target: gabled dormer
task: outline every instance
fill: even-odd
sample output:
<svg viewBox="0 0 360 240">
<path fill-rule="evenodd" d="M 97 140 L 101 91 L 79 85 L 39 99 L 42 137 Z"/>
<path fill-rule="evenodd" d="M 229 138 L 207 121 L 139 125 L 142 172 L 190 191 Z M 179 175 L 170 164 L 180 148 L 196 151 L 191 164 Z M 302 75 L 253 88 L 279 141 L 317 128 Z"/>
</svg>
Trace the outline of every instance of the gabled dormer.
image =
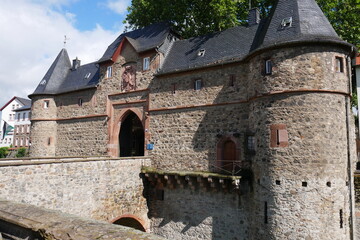
<svg viewBox="0 0 360 240">
<path fill-rule="evenodd" d="M 101 74 L 101 80 L 105 86 L 108 81 L 108 85 L 115 86 L 116 88 L 111 90 L 124 92 L 129 91 L 136 90 L 147 87 L 154 73 L 159 69 L 173 42 L 178 39 L 177 35 L 171 30 L 168 24 L 162 23 L 157 23 L 144 28 L 121 34 L 108 48 L 99 62 Z"/>
</svg>

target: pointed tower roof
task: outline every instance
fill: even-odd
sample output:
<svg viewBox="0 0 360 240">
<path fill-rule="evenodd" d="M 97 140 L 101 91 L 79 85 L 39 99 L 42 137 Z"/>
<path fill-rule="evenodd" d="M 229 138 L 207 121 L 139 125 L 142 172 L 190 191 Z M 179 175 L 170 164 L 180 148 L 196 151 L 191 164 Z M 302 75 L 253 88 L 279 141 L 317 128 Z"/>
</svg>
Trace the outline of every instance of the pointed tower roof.
<svg viewBox="0 0 360 240">
<path fill-rule="evenodd" d="M 260 48 L 285 44 L 299 42 L 334 42 L 350 45 L 344 41 L 339 37 L 322 11 L 315 1 L 316 0 L 278 0 L 274 6 L 261 34 L 260 35 L 255 48 Z"/>
<path fill-rule="evenodd" d="M 65 80 L 67 76 L 70 71 L 71 65 L 70 59 L 66 50 L 67 49 L 62 49 L 53 63 L 43 78 L 34 92 L 30 95 L 28 96 L 30 97 L 34 95 L 47 94 L 53 94 L 57 93 L 60 87 Z"/>
</svg>

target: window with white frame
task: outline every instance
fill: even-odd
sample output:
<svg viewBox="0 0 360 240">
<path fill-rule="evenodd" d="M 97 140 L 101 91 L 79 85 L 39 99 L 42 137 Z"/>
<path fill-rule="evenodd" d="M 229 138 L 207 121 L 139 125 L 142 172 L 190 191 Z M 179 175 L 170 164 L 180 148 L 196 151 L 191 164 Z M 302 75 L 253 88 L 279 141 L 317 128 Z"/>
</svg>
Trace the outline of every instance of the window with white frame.
<svg viewBox="0 0 360 240">
<path fill-rule="evenodd" d="M 112 77 L 112 66 L 108 66 L 107 68 L 106 77 L 108 78 Z"/>
<path fill-rule="evenodd" d="M 26 117 L 26 112 L 24 112 L 23 115 L 23 119 L 21 120 L 25 121 Z"/>
<path fill-rule="evenodd" d="M 150 68 L 150 57 L 147 57 L 143 58 L 143 70 L 146 71 L 144 70 L 149 70 Z"/>
<path fill-rule="evenodd" d="M 17 147 L 19 143 L 19 139 L 17 137 L 15 140 L 15 147 Z"/>
<path fill-rule="evenodd" d="M 49 108 L 49 100 L 44 100 L 43 108 L 45 109 Z"/>
<path fill-rule="evenodd" d="M 265 74 L 267 75 L 271 75 L 272 73 L 272 63 L 271 59 L 266 59 L 265 62 Z"/>
<path fill-rule="evenodd" d="M 21 115 L 19 112 L 17 115 L 17 121 L 20 121 Z"/>
</svg>

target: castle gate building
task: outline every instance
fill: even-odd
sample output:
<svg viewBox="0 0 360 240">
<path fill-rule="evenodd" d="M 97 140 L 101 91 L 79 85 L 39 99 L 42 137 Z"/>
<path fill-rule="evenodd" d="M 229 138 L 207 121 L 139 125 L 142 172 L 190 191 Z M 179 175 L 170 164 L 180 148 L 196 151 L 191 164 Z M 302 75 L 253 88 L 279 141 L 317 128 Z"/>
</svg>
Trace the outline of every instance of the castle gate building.
<svg viewBox="0 0 360 240">
<path fill-rule="evenodd" d="M 261 20 L 256 9 L 252 10 L 248 26 L 240 26 L 204 36 L 187 39 L 182 39 L 164 22 L 122 34 L 110 45 L 99 61 L 83 65 L 76 58 L 71 64 L 66 49 L 62 49 L 34 92 L 29 96 L 32 100 L 31 147 L 30 153 L 33 157 L 44 156 L 102 156 L 121 157 L 146 156 L 151 158 L 151 168 L 143 168 L 144 192 L 148 202 L 151 231 L 167 238 L 182 239 L 352 239 L 353 213 L 352 180 L 353 164 L 356 160 L 353 123 L 350 107 L 351 86 L 350 77 L 350 59 L 354 53 L 354 47 L 340 39 L 314 0 L 278 0 L 269 17 Z"/>
</svg>

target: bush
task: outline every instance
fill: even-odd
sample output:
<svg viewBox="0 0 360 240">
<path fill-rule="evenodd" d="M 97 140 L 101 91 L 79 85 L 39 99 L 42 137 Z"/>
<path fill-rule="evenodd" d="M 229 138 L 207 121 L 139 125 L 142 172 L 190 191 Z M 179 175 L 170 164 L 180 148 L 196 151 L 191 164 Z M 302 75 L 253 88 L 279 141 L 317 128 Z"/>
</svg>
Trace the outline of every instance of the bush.
<svg viewBox="0 0 360 240">
<path fill-rule="evenodd" d="M 8 155 L 9 151 L 7 150 L 10 148 L 6 147 L 1 147 L 0 150 L 0 158 L 4 158 Z"/>
<path fill-rule="evenodd" d="M 20 158 L 18 157 L 24 157 L 26 154 L 26 148 L 20 148 L 17 150 L 16 157 Z"/>
</svg>

